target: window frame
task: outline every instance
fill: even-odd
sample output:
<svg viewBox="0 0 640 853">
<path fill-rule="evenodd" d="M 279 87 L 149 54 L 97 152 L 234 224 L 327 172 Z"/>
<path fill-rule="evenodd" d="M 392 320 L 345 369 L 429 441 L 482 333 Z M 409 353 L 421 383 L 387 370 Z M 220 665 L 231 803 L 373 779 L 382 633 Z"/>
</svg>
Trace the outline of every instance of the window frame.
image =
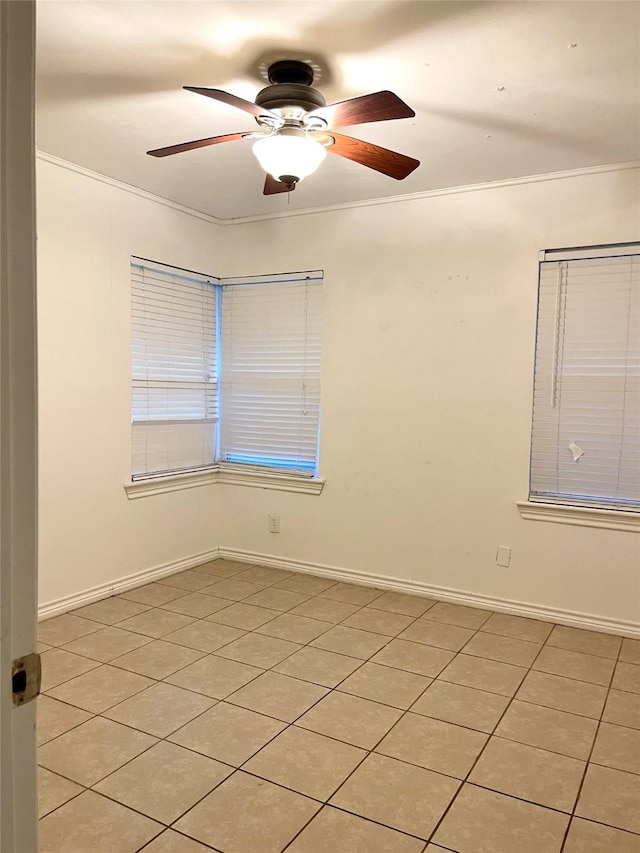
<svg viewBox="0 0 640 853">
<path fill-rule="evenodd" d="M 217 409 L 218 415 L 213 424 L 215 452 L 213 463 L 186 468 L 171 469 L 148 472 L 130 473 L 130 481 L 124 484 L 127 497 L 132 499 L 218 483 L 222 483 L 312 494 L 321 494 L 325 481 L 319 475 L 320 418 L 318 413 L 315 465 L 313 470 L 292 471 L 277 464 L 256 465 L 251 463 L 227 462 L 221 458 L 220 443 L 222 422 L 221 399 L 223 380 L 221 351 L 222 347 L 222 298 L 225 287 L 242 287 L 246 281 L 262 279 L 261 283 L 267 286 L 279 283 L 283 277 L 289 281 L 308 281 L 311 276 L 323 286 L 324 270 L 309 270 L 253 276 L 223 278 L 132 255 L 130 259 L 130 268 L 133 274 L 134 267 L 164 268 L 168 271 L 175 270 L 176 275 L 195 275 L 215 288 L 215 316 L 216 380 L 218 404 Z M 130 442 L 134 425 L 133 412 L 130 406 Z M 134 384 L 133 359 L 130 372 L 132 394 Z M 133 293 L 133 280 L 131 276 L 130 289 Z M 322 403 L 318 394 L 318 410 Z M 178 416 L 176 423 L 182 422 Z"/>
</svg>

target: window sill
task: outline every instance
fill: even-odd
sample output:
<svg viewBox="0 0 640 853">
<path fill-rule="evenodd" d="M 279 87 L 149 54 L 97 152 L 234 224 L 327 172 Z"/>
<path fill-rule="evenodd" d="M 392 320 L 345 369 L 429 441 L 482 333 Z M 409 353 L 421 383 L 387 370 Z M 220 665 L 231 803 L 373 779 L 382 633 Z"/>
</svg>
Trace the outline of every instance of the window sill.
<svg viewBox="0 0 640 853">
<path fill-rule="evenodd" d="M 633 532 L 640 533 L 640 513 L 596 508 L 590 508 L 567 505 L 551 504 L 528 501 L 517 501 L 517 506 L 522 518 L 528 520 L 543 521 L 589 527 Z"/>
<path fill-rule="evenodd" d="M 319 495 L 324 488 L 324 480 L 313 478 L 303 478 L 285 474 L 266 473 L 253 471 L 241 471 L 215 467 L 203 471 L 155 477 L 124 484 L 124 488 L 129 500 L 219 483 L 224 484 L 293 492 L 306 494 Z"/>
</svg>

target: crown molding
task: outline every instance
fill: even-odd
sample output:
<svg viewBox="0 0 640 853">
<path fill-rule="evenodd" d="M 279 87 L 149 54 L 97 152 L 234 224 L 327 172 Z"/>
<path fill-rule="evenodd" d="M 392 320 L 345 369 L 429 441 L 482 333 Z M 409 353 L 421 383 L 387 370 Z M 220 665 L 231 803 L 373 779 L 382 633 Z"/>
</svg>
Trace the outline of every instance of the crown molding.
<svg viewBox="0 0 640 853">
<path fill-rule="evenodd" d="M 57 157 L 42 151 L 36 150 L 36 159 L 76 173 L 91 179 L 142 198 L 170 208 L 176 211 L 199 219 L 212 224 L 222 224 L 224 220 L 165 198 L 126 183 Z"/>
<path fill-rule="evenodd" d="M 285 219 L 322 213 L 392 204 L 405 203 L 444 196 L 510 187 L 542 182 L 582 177 L 611 172 L 640 169 L 640 160 L 630 161 L 534 175 L 468 185 L 457 186 L 406 194 L 305 208 L 299 210 L 260 214 L 234 218 L 220 218 L 181 204 L 39 150 L 35 153 L 37 159 L 68 170 L 153 202 L 157 203 L 212 224 L 225 226 L 247 224 L 263 221 Z"/>
<path fill-rule="evenodd" d="M 243 224 L 276 219 L 284 219 L 300 216 L 351 209 L 416 201 L 443 196 L 489 190 L 535 183 L 581 177 L 610 172 L 640 169 L 640 160 L 624 162 L 576 169 L 514 178 L 497 181 L 451 187 L 406 194 L 320 206 L 293 211 L 288 211 L 227 219 L 220 219 L 218 224 L 225 225 Z"/>
</svg>

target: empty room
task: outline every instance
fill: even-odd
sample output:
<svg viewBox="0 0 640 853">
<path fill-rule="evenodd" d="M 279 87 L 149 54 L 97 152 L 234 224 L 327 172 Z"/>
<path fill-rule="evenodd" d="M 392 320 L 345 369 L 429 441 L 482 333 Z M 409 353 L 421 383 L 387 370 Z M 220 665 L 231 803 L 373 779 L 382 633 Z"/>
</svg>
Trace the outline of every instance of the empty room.
<svg viewBox="0 0 640 853">
<path fill-rule="evenodd" d="M 3 161 L 2 289 L 3 469 L 2 680 L 2 853 L 640 853 L 640 4 L 636 2 L 320 0 L 14 0 L 2 11 Z"/>
</svg>

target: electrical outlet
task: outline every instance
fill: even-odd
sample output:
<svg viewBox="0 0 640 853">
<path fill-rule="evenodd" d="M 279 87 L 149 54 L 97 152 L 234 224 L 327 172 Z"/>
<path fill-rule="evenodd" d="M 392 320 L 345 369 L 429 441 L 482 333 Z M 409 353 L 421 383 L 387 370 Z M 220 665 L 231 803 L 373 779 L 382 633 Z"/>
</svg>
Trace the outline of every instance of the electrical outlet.
<svg viewBox="0 0 640 853">
<path fill-rule="evenodd" d="M 268 528 L 269 532 L 274 533 L 280 533 L 280 516 L 276 514 L 269 514 L 268 519 Z"/>
<path fill-rule="evenodd" d="M 511 554 L 511 547 L 499 545 L 497 549 L 496 560 L 497 565 L 504 567 L 509 567 Z"/>
</svg>

